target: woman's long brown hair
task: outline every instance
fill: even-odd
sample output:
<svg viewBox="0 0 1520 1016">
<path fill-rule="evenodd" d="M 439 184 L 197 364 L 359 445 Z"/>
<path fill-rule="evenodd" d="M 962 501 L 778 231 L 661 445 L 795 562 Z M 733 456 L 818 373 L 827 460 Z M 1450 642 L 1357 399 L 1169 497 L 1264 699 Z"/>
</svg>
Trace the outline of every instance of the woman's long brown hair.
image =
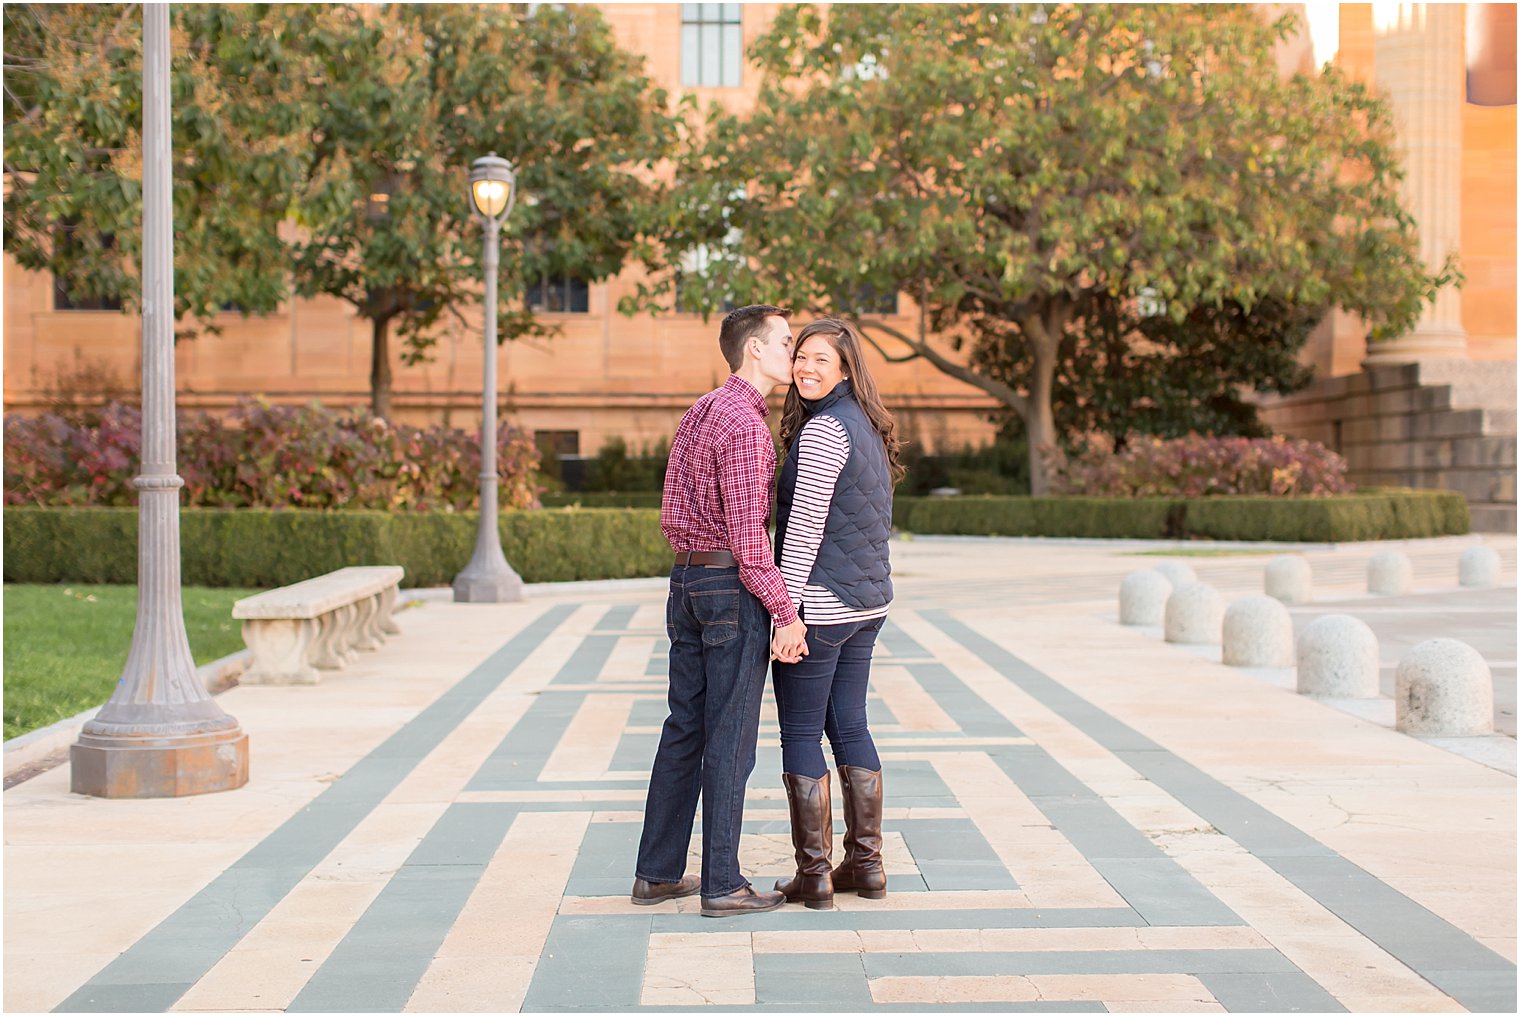
<svg viewBox="0 0 1520 1016">
<path fill-rule="evenodd" d="M 904 443 L 895 436 L 896 425 L 894 417 L 881 401 L 878 388 L 866 365 L 863 355 L 863 342 L 857 328 L 850 322 L 842 318 L 828 317 L 811 322 L 801 330 L 796 339 L 794 350 L 799 354 L 807 338 L 818 336 L 826 338 L 839 357 L 843 376 L 851 382 L 855 399 L 882 440 L 894 484 L 906 474 L 906 467 L 899 462 L 899 454 Z M 781 418 L 780 437 L 784 451 L 789 452 L 793 439 L 803 426 L 806 416 L 802 399 L 794 381 L 787 391 Z"/>
</svg>

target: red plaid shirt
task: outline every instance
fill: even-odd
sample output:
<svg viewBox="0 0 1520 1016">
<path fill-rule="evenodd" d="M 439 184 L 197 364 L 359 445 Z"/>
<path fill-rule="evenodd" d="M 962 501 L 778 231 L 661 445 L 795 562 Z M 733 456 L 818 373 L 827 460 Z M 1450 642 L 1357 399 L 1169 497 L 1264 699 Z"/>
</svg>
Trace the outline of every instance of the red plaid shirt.
<svg viewBox="0 0 1520 1016">
<path fill-rule="evenodd" d="M 731 374 L 723 386 L 700 398 L 683 416 L 671 448 L 662 497 L 661 524 L 664 534 L 675 552 L 728 550 L 737 558 L 741 582 L 764 604 L 778 627 L 792 623 L 798 617 L 772 553 L 767 528 L 772 508 L 776 453 L 771 433 L 763 420 L 770 411 L 756 387 Z"/>
</svg>

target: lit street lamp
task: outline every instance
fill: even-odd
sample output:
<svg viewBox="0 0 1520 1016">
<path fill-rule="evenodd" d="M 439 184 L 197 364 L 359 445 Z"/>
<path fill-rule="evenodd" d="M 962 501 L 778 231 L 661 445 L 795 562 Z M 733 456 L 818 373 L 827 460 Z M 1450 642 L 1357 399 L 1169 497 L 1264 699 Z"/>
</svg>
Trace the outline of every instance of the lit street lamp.
<svg viewBox="0 0 1520 1016">
<path fill-rule="evenodd" d="M 506 561 L 500 542 L 497 490 L 496 440 L 497 286 L 500 228 L 515 202 L 516 176 L 511 163 L 493 153 L 474 161 L 470 176 L 470 201 L 484 228 L 485 295 L 484 300 L 484 367 L 479 520 L 476 544 L 468 565 L 452 582 L 455 602 L 499 602 L 520 600 L 523 596 L 521 579 Z"/>
</svg>

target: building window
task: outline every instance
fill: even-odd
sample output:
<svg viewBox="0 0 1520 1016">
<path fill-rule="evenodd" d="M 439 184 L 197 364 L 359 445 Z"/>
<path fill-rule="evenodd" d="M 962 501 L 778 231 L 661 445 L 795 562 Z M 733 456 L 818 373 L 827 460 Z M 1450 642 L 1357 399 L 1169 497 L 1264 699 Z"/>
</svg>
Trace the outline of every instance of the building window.
<svg viewBox="0 0 1520 1016">
<path fill-rule="evenodd" d="M 86 296 L 71 291 L 68 278 L 62 275 L 54 275 L 54 309 L 58 311 L 122 311 L 122 303 L 119 298 Z M 71 258 L 82 258 L 86 256 L 85 241 L 80 238 L 77 225 L 66 222 L 55 230 L 55 247 L 66 265 Z M 110 251 L 115 249 L 114 234 L 100 234 L 99 248 L 103 251 Z"/>
<path fill-rule="evenodd" d="M 575 430 L 535 430 L 534 441 L 543 460 L 556 460 L 562 457 L 579 455 L 579 432 Z"/>
<path fill-rule="evenodd" d="M 1466 47 L 1467 71 L 1466 90 L 1468 103 L 1484 106 L 1510 106 L 1516 104 L 1516 9 L 1514 4 L 1484 3 L 1466 5 Z"/>
<path fill-rule="evenodd" d="M 589 284 L 583 280 L 572 276 L 543 277 L 529 284 L 526 290 L 526 302 L 529 309 L 534 312 L 561 313 L 589 313 Z"/>
<path fill-rule="evenodd" d="M 898 295 L 895 291 L 885 294 L 878 292 L 877 288 L 869 283 L 863 283 L 853 292 L 835 301 L 843 314 L 859 316 L 892 316 L 898 314 Z"/>
<path fill-rule="evenodd" d="M 687 279 L 707 277 L 715 271 L 726 267 L 722 262 L 726 255 L 716 252 L 709 246 L 704 244 L 687 251 L 681 255 L 675 278 L 675 310 L 679 312 L 701 313 L 702 309 L 698 305 L 699 297 L 684 289 Z M 735 309 L 737 304 L 726 295 L 720 303 L 720 309 L 725 314 Z M 730 231 L 731 236 L 736 237 L 738 231 Z"/>
<path fill-rule="evenodd" d="M 735 3 L 682 4 L 681 69 L 681 83 L 685 86 L 736 87 L 740 85 L 743 59 L 741 4 Z"/>
</svg>

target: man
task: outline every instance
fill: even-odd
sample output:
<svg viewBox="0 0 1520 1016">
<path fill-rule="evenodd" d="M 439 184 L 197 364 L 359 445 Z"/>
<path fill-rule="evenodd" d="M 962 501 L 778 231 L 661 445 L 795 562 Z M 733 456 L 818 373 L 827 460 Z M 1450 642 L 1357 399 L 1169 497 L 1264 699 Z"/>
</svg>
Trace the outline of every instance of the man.
<svg viewBox="0 0 1520 1016">
<path fill-rule="evenodd" d="M 806 653 L 804 622 L 798 616 L 771 551 L 768 533 L 776 459 L 764 395 L 790 381 L 793 338 L 784 309 L 760 304 L 737 309 L 723 318 L 718 344 L 732 372 L 723 386 L 700 398 L 683 417 L 673 442 L 663 492 L 661 527 L 675 552 L 665 624 L 670 638 L 668 713 L 652 769 L 632 895 L 634 904 L 652 904 L 701 892 L 703 916 L 723 917 L 774 910 L 786 901 L 780 892 L 755 890 L 739 871 L 738 854 L 746 783 L 754 765 L 761 700 L 769 656 L 795 661 Z M 683 876 L 699 793 L 703 806 L 702 875 Z"/>
</svg>

